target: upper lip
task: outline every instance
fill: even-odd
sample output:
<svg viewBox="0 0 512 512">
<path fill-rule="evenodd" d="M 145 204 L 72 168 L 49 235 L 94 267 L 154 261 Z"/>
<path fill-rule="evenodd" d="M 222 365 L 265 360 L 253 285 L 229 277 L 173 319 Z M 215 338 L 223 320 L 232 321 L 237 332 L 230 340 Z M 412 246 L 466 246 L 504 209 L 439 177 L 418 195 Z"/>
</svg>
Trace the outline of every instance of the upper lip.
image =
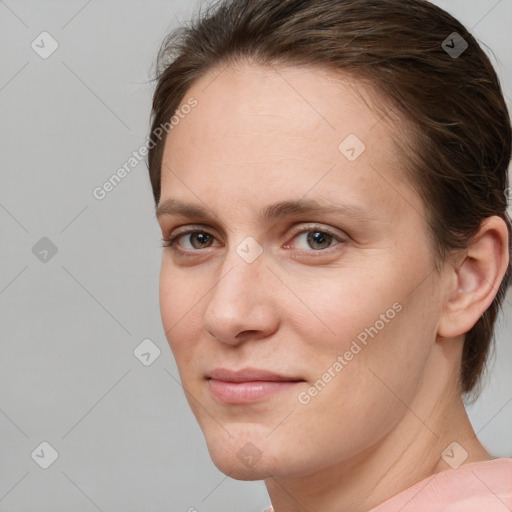
<svg viewBox="0 0 512 512">
<path fill-rule="evenodd" d="M 246 368 L 239 370 L 232 370 L 224 368 L 217 368 L 206 374 L 207 378 L 229 382 L 269 381 L 300 381 L 304 379 L 294 377 L 284 376 L 271 371 L 253 368 Z"/>
</svg>

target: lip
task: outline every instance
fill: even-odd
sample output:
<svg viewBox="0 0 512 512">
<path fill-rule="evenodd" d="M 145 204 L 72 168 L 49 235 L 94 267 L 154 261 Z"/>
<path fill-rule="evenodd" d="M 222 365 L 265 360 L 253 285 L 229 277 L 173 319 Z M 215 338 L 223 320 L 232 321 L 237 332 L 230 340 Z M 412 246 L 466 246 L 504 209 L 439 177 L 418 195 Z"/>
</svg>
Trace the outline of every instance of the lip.
<svg viewBox="0 0 512 512">
<path fill-rule="evenodd" d="M 246 368 L 239 370 L 231 370 L 223 368 L 218 368 L 213 370 L 206 375 L 207 378 L 229 382 L 239 382 L 262 381 L 274 382 L 287 381 L 302 381 L 303 379 L 295 377 L 281 375 L 277 373 L 266 370 L 253 368 Z"/>
<path fill-rule="evenodd" d="M 247 368 L 235 371 L 223 368 L 219 368 L 212 371 L 206 375 L 209 389 L 213 396 L 222 403 L 231 405 L 252 403 L 267 399 L 280 392 L 287 390 L 305 380 L 295 377 L 281 375 L 271 371 L 252 368 Z"/>
</svg>

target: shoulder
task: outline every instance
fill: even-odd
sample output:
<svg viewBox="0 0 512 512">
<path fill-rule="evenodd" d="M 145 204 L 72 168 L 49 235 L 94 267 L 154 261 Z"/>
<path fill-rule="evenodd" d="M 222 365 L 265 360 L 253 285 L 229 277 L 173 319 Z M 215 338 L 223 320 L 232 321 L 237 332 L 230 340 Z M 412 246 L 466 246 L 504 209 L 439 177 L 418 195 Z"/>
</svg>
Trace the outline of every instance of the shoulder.
<svg viewBox="0 0 512 512">
<path fill-rule="evenodd" d="M 487 461 L 467 464 L 454 469 L 448 469 L 432 475 L 426 478 L 394 496 L 375 508 L 370 512 L 384 512 L 400 510 L 403 512 L 428 511 L 459 512 L 498 512 L 503 510 L 512 509 L 512 458 L 503 457 Z"/>
</svg>

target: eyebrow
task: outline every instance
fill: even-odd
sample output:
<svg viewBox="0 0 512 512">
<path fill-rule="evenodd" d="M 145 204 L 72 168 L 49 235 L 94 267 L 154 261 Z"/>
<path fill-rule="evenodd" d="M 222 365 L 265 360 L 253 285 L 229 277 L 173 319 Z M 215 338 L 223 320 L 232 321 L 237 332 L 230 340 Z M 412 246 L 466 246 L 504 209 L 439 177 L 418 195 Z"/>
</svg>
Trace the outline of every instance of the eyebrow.
<svg viewBox="0 0 512 512">
<path fill-rule="evenodd" d="M 326 214 L 334 214 L 341 215 L 353 218 L 359 221 L 370 221 L 373 217 L 365 210 L 359 206 L 354 204 L 347 204 L 324 202 L 320 202 L 316 200 L 302 200 L 295 200 L 283 201 L 268 205 L 257 211 L 258 216 L 266 221 L 275 221 L 286 217 L 295 215 Z M 183 202 L 176 199 L 168 199 L 158 205 L 156 209 L 156 215 L 157 219 L 163 216 L 177 216 L 202 219 L 207 219 L 214 217 L 208 208 L 198 205 Z"/>
</svg>

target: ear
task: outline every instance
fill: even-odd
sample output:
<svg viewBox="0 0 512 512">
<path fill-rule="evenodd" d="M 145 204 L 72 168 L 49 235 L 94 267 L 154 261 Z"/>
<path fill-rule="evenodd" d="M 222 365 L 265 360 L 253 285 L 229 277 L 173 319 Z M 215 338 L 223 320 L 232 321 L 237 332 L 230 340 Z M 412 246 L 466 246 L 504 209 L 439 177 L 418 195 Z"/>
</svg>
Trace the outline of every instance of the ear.
<svg viewBox="0 0 512 512">
<path fill-rule="evenodd" d="M 509 260 L 509 236 L 506 222 L 497 215 L 483 220 L 480 227 L 471 244 L 464 252 L 462 262 L 450 269 L 449 289 L 447 291 L 447 302 L 443 311 L 438 328 L 438 336 L 446 338 L 453 338 L 469 331 L 493 302 L 508 266 Z"/>
</svg>

